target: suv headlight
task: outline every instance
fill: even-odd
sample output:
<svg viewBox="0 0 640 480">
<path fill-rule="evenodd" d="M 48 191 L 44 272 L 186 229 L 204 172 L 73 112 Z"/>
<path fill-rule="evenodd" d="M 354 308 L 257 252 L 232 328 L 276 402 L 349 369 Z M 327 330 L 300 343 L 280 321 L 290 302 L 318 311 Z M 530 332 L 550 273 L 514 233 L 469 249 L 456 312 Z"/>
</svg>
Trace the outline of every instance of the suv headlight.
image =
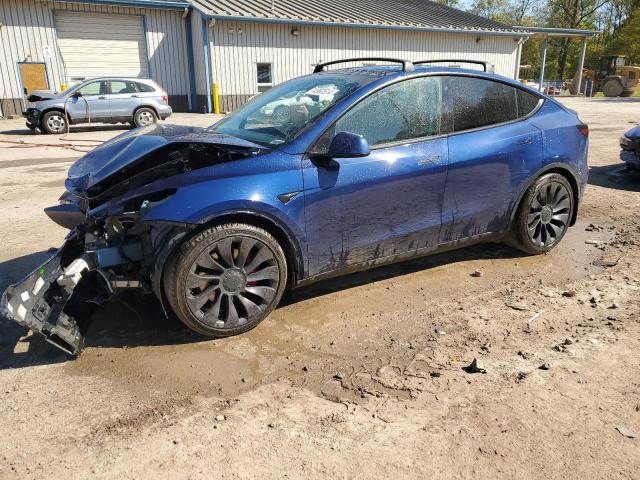
<svg viewBox="0 0 640 480">
<path fill-rule="evenodd" d="M 624 135 L 623 134 L 620 138 L 620 146 L 625 149 L 632 149 L 633 145 L 633 141 Z"/>
</svg>

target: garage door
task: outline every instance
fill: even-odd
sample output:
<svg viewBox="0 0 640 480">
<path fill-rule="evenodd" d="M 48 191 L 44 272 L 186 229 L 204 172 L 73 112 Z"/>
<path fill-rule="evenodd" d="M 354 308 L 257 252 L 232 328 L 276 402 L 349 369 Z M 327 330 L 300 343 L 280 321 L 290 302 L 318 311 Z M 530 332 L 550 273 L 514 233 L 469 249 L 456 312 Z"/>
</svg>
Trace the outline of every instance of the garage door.
<svg viewBox="0 0 640 480">
<path fill-rule="evenodd" d="M 67 82 L 75 81 L 98 76 L 117 76 L 148 77 L 147 58 L 143 17 L 135 15 L 118 15 L 95 13 L 55 11 L 55 20 L 59 48 L 63 61 Z"/>
</svg>

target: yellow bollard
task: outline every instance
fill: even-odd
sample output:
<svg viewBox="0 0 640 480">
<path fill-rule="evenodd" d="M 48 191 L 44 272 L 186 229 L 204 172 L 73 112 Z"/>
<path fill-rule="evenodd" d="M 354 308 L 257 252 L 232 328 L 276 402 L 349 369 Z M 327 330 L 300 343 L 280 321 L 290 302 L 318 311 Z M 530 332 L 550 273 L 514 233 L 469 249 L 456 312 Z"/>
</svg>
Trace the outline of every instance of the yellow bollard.
<svg viewBox="0 0 640 480">
<path fill-rule="evenodd" d="M 214 113 L 219 115 L 220 111 L 219 92 L 218 85 L 217 83 L 213 83 L 213 101 Z"/>
</svg>

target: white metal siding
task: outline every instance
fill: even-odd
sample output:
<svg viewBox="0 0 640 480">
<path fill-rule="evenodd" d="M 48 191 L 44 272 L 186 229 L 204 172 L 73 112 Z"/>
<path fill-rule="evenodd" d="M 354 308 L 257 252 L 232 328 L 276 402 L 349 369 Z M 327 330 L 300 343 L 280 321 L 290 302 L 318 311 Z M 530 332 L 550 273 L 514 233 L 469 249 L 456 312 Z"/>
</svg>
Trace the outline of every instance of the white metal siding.
<svg viewBox="0 0 640 480">
<path fill-rule="evenodd" d="M 141 15 L 126 15 L 61 11 L 56 11 L 54 14 L 59 48 L 68 82 L 99 76 L 125 76 L 145 78 L 148 76 L 144 21 Z"/>
<path fill-rule="evenodd" d="M 27 0 L 0 0 L 0 21 L 4 25 L 0 29 L 0 97 L 1 107 L 5 114 L 20 110 L 19 100 L 13 101 L 22 97 L 17 62 L 23 61 L 46 62 L 50 89 L 59 90 L 61 83 L 65 83 L 64 74 L 55 32 L 54 11 L 92 12 L 106 14 L 144 16 L 146 29 L 146 49 L 149 67 L 149 76 L 159 82 L 167 91 L 170 97 L 182 96 L 186 101 L 190 93 L 189 68 L 186 47 L 186 36 L 185 23 L 180 10 L 169 10 L 134 8 L 89 4 L 78 4 L 55 1 Z M 52 57 L 47 59 L 43 55 L 43 47 L 50 46 Z"/>
<path fill-rule="evenodd" d="M 0 94 L 1 110 L 6 114 L 20 112 L 22 94 L 18 66 L 18 62 L 28 61 L 33 62 L 45 62 L 48 80 L 51 89 L 59 89 L 59 79 L 61 75 L 61 68 L 55 46 L 55 39 L 53 17 L 50 9 L 37 0 L 0 0 L 0 21 L 3 25 L 0 29 Z M 44 57 L 44 46 L 50 47 L 52 57 Z"/>
<path fill-rule="evenodd" d="M 379 56 L 406 58 L 412 60 L 446 58 L 463 58 L 489 61 L 495 65 L 496 73 L 513 78 L 517 53 L 517 38 L 499 36 L 393 30 L 389 29 L 324 27 L 250 22 L 237 22 L 217 21 L 210 32 L 212 55 L 213 81 L 218 83 L 221 95 L 254 95 L 257 91 L 255 64 L 259 62 L 272 63 L 273 82 L 278 83 L 311 72 L 314 65 L 320 62 L 352 57 Z M 300 36 L 290 35 L 293 28 L 300 30 Z"/>
</svg>

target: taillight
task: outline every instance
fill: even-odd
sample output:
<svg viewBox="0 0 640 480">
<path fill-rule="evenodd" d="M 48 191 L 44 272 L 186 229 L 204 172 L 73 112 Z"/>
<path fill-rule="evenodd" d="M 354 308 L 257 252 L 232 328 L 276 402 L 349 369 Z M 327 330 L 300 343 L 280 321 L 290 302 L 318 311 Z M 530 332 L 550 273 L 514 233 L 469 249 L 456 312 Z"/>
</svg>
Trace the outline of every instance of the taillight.
<svg viewBox="0 0 640 480">
<path fill-rule="evenodd" d="M 587 124 L 581 124 L 577 126 L 580 132 L 584 137 L 588 137 L 589 135 L 589 128 Z"/>
<path fill-rule="evenodd" d="M 162 99 L 165 103 L 168 103 L 168 96 L 166 92 L 163 92 Z M 588 135 L 588 130 L 587 133 Z"/>
</svg>

